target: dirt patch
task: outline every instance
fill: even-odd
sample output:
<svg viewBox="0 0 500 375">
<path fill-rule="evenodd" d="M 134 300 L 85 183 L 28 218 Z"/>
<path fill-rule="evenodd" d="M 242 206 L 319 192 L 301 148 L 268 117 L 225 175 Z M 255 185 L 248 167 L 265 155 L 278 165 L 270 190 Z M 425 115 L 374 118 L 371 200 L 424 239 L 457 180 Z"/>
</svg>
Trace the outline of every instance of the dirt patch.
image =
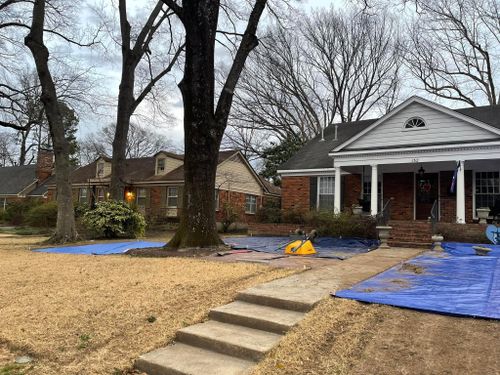
<svg viewBox="0 0 500 375">
<path fill-rule="evenodd" d="M 498 374 L 500 367 L 500 321 L 462 318 L 426 313 L 380 305 L 359 303 L 355 301 L 335 298 L 330 298 L 323 301 L 295 328 L 279 344 L 253 371 L 251 375 L 283 375 L 301 374 L 316 375 L 333 374 L 348 375 L 383 374 L 400 375 L 415 374 L 419 375 L 436 374 Z"/>
<path fill-rule="evenodd" d="M 401 266 L 400 271 L 410 272 L 413 273 L 418 274 L 422 274 L 425 272 L 425 268 L 424 267 L 409 263 L 403 263 Z"/>
<path fill-rule="evenodd" d="M 133 249 L 129 250 L 124 254 L 137 257 L 160 257 L 158 258 L 169 257 L 196 258 L 209 256 L 215 254 L 219 252 L 226 252 L 231 250 L 231 248 L 227 246 L 217 246 L 219 247 L 197 248 L 186 248 L 175 250 L 166 249 L 162 247 Z"/>
<path fill-rule="evenodd" d="M 28 354 L 35 359 L 30 375 L 73 374 L 113 374 L 128 368 L 139 355 L 169 343 L 178 329 L 205 319 L 210 308 L 227 303 L 242 289 L 297 272 L 292 270 L 278 269 L 254 264 L 214 262 L 202 259 L 170 257 L 166 258 L 142 258 L 126 256 L 100 256 L 36 253 L 27 250 L 43 238 L 0 238 L 0 345 L 7 353 Z M 5 354 L 6 361 L 13 360 Z"/>
</svg>

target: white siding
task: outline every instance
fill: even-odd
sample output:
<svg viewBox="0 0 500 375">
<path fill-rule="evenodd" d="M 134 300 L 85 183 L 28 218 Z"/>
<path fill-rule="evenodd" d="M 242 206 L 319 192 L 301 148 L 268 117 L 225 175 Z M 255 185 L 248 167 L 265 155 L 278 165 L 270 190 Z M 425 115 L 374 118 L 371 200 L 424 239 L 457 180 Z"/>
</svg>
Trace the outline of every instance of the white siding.
<svg viewBox="0 0 500 375">
<path fill-rule="evenodd" d="M 442 112 L 418 103 L 413 103 L 398 113 L 377 126 L 377 127 L 346 147 L 346 150 L 352 150 L 370 148 L 379 148 L 392 147 L 406 145 L 422 145 L 440 143 L 464 142 L 484 140 L 500 139 L 500 136 L 474 125 L 450 116 Z M 425 129 L 411 130 L 405 130 L 404 125 L 407 119 L 413 117 L 418 117 L 423 118 L 427 125 Z"/>
<path fill-rule="evenodd" d="M 223 190 L 227 190 L 237 192 L 241 192 L 256 195 L 261 195 L 263 194 L 261 186 L 254 175 L 242 161 L 236 156 L 221 163 L 217 168 L 216 181 L 216 188 Z"/>
<path fill-rule="evenodd" d="M 183 161 L 175 158 L 169 157 L 168 155 L 163 153 L 159 153 L 156 157 L 155 164 L 155 174 L 164 175 L 183 165 Z M 165 160 L 165 170 L 161 173 L 157 173 L 157 160 L 162 158 L 166 159 Z"/>
</svg>

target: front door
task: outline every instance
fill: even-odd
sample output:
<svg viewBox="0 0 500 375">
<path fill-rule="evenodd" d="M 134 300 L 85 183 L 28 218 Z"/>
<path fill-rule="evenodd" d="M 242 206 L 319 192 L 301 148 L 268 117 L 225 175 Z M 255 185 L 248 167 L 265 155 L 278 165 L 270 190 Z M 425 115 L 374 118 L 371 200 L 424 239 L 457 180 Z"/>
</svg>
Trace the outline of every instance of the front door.
<svg viewBox="0 0 500 375">
<path fill-rule="evenodd" d="M 431 215 L 431 211 L 434 203 L 438 198 L 438 185 L 439 179 L 437 173 L 425 173 L 422 175 L 416 174 L 415 188 L 416 190 L 415 194 L 416 206 L 416 220 L 427 220 Z"/>
</svg>

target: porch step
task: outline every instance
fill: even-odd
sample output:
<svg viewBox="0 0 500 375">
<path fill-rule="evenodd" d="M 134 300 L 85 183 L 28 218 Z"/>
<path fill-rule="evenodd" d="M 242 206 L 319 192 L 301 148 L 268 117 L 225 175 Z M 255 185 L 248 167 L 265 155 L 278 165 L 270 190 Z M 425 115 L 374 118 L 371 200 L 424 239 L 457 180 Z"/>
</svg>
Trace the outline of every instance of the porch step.
<svg viewBox="0 0 500 375">
<path fill-rule="evenodd" d="M 390 233 L 388 244 L 395 247 L 406 247 L 427 248 L 431 247 L 432 225 L 427 221 L 390 221 L 389 225 L 393 227 Z"/>
<path fill-rule="evenodd" d="M 267 306 L 258 305 L 242 301 L 236 301 L 227 305 L 221 306 L 211 310 L 208 316 L 213 320 L 225 323 L 234 324 L 256 329 L 277 333 L 284 333 L 297 324 L 304 317 L 304 313 L 276 308 Z"/>
<path fill-rule="evenodd" d="M 247 373 L 254 364 L 254 362 L 222 354 L 196 347 L 179 343 L 144 354 L 135 361 L 135 368 L 150 375 L 190 375 L 194 374 L 217 375 L 241 375 Z"/>
<path fill-rule="evenodd" d="M 281 339 L 282 335 L 241 326 L 213 321 L 209 321 L 180 329 L 177 333 L 177 341 L 186 344 L 218 352 L 219 353 L 250 360 L 257 361 L 263 358 L 267 352 L 271 350 Z"/>
<path fill-rule="evenodd" d="M 393 241 L 389 240 L 387 244 L 391 247 L 413 248 L 418 248 L 429 249 L 433 246 L 431 242 L 427 242 L 407 241 Z"/>
</svg>

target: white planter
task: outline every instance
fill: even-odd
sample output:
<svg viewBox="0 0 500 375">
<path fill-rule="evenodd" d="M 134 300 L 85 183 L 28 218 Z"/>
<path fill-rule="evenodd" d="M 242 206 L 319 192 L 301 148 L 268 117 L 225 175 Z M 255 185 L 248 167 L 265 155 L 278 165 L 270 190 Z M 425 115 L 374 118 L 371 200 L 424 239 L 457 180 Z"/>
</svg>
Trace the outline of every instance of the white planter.
<svg viewBox="0 0 500 375">
<path fill-rule="evenodd" d="M 479 223 L 482 224 L 486 224 L 489 216 L 490 210 L 491 209 L 486 207 L 476 208 L 477 215 L 479 219 Z"/>
<path fill-rule="evenodd" d="M 354 206 L 353 205 L 352 210 L 353 215 L 358 215 L 358 216 L 362 215 L 363 211 L 363 207 L 361 206 Z"/>
<path fill-rule="evenodd" d="M 379 248 L 389 248 L 389 246 L 387 242 L 390 236 L 390 232 L 393 228 L 390 226 L 377 226 L 376 229 L 380 240 L 380 244 Z"/>
<path fill-rule="evenodd" d="M 433 243 L 433 250 L 436 251 L 444 251 L 444 249 L 442 247 L 442 242 L 444 239 L 445 238 L 441 235 L 437 234 L 432 236 L 431 239 Z"/>
</svg>

